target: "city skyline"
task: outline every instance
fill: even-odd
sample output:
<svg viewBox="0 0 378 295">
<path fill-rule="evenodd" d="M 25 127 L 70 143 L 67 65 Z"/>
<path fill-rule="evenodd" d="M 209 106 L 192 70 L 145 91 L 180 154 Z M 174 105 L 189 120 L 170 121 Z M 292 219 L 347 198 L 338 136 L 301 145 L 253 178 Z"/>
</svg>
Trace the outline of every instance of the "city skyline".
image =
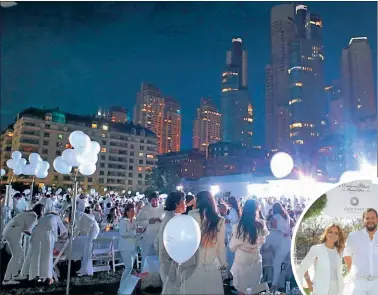
<svg viewBox="0 0 378 295">
<path fill-rule="evenodd" d="M 142 81 L 152 83 L 178 100 L 182 111 L 182 150 L 192 147 L 192 123 L 201 97 L 211 95 L 218 108 L 220 104 L 220 79 L 225 62 L 225 54 L 233 37 L 241 37 L 249 57 L 248 70 L 248 85 L 254 111 L 254 144 L 264 144 L 263 128 L 265 124 L 265 66 L 269 63 L 270 9 L 280 2 L 266 3 L 192 3 L 186 4 L 161 3 L 91 3 L 71 5 L 67 3 L 56 4 L 26 3 L 4 11 L 4 25 L 3 50 L 1 124 L 2 128 L 13 121 L 17 113 L 30 106 L 58 107 L 66 111 L 74 107 L 76 113 L 94 114 L 99 106 L 120 105 L 131 110 L 135 104 L 135 96 Z M 351 38 L 365 36 L 369 39 L 373 58 L 374 82 L 376 78 L 377 48 L 376 3 L 326 3 L 305 3 L 323 19 L 323 34 L 325 57 L 325 85 L 340 77 L 341 52 Z M 211 25 L 211 21 L 229 16 L 229 24 L 220 22 L 218 27 Z M 138 34 L 128 31 L 130 23 L 140 25 Z M 344 11 L 344 16 L 338 21 L 333 13 L 336 9 Z M 138 19 L 129 16 L 134 8 L 141 12 Z M 208 19 L 201 13 L 202 9 L 210 9 Z M 194 45 L 183 39 L 197 40 L 198 44 Z M 146 38 L 153 44 L 154 50 L 149 48 Z M 124 37 L 125 41 L 119 39 L 124 29 Z M 163 18 L 168 18 L 169 24 L 164 24 Z M 361 9 L 361 13 L 355 14 L 355 9 Z M 152 17 L 158 12 L 164 16 Z M 41 7 L 49 13 L 41 13 Z M 40 23 L 39 29 L 32 24 Z M 197 30 L 203 26 L 207 30 Z M 29 29 L 20 30 L 27 25 Z M 101 27 L 98 34 L 93 33 Z M 99 58 L 101 52 L 106 54 Z M 373 90 L 376 94 L 376 83 Z"/>
</svg>

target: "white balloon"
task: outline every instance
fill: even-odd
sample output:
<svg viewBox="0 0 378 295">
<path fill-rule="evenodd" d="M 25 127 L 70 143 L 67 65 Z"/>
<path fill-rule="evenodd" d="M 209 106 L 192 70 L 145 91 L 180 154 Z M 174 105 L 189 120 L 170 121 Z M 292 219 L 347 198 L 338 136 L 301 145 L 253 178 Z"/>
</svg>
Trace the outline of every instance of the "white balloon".
<svg viewBox="0 0 378 295">
<path fill-rule="evenodd" d="M 73 190 L 71 188 L 67 188 L 67 191 L 70 192 Z"/>
<path fill-rule="evenodd" d="M 91 141 L 91 149 L 92 153 L 96 154 L 96 155 L 100 152 L 101 148 L 99 143 L 95 141 Z"/>
<path fill-rule="evenodd" d="M 23 174 L 30 176 L 32 176 L 36 174 L 37 172 L 37 167 L 32 165 L 33 164 L 28 164 L 30 165 L 27 165 L 24 167 Z"/>
<path fill-rule="evenodd" d="M 56 171 L 61 174 L 70 174 L 71 170 L 72 170 L 72 166 L 68 165 L 60 156 L 56 158 L 53 163 L 53 166 Z"/>
<path fill-rule="evenodd" d="M 95 190 L 93 189 L 91 189 L 90 192 L 91 195 L 94 195 L 95 194 Z"/>
<path fill-rule="evenodd" d="M 80 165 L 79 168 L 79 172 L 84 175 L 87 176 L 92 175 L 96 170 L 96 165 L 94 164 L 89 164 L 85 165 Z"/>
<path fill-rule="evenodd" d="M 30 163 L 36 165 L 39 163 L 37 162 L 42 162 L 42 160 L 39 154 L 37 153 L 32 153 L 28 156 L 30 157 L 28 158 Z"/>
<path fill-rule="evenodd" d="M 14 151 L 12 154 L 12 159 L 17 160 L 21 159 L 22 155 L 22 153 L 18 151 Z"/>
<path fill-rule="evenodd" d="M 41 170 L 37 172 L 36 177 L 42 179 L 46 178 L 48 175 L 48 171 L 42 170 Z"/>
<path fill-rule="evenodd" d="M 68 164 L 74 167 L 78 167 L 80 164 L 80 162 L 78 160 L 78 156 L 74 149 L 67 149 L 63 151 L 62 155 L 62 159 Z"/>
<path fill-rule="evenodd" d="M 5 169 L 1 169 L 0 172 L 0 177 L 3 177 L 6 173 Z"/>
<path fill-rule="evenodd" d="M 98 160 L 98 158 L 97 154 L 91 153 L 85 153 L 80 155 L 79 154 L 78 159 L 77 157 L 79 163 L 82 164 L 86 165 L 89 164 L 96 164 Z"/>
<path fill-rule="evenodd" d="M 82 187 L 78 188 L 78 192 L 81 193 L 82 192 L 82 188 L 80 188 Z"/>
<path fill-rule="evenodd" d="M 74 131 L 70 134 L 69 139 L 70 144 L 74 147 L 77 146 L 81 145 L 79 144 L 81 140 L 80 140 L 81 138 L 84 134 L 85 133 L 79 130 L 75 130 L 77 131 Z"/>
<path fill-rule="evenodd" d="M 19 175 L 23 174 L 23 171 L 25 166 L 23 165 L 18 165 L 13 169 L 13 173 L 18 176 Z"/>
<path fill-rule="evenodd" d="M 7 160 L 6 164 L 8 168 L 13 169 L 14 169 L 16 162 L 16 161 L 12 159 L 8 159 L 10 160 Z"/>
<path fill-rule="evenodd" d="M 270 165 L 271 170 L 273 175 L 277 178 L 283 178 L 289 175 L 292 171 L 294 167 L 294 162 L 292 158 L 289 154 L 283 152 L 279 152 L 275 154 L 274 154 L 271 160 Z"/>
<path fill-rule="evenodd" d="M 198 224 L 194 218 L 188 215 L 180 215 L 176 216 L 169 221 L 166 226 L 163 233 L 163 243 L 166 250 L 168 254 L 173 260 L 179 264 L 181 264 L 187 261 L 194 255 L 198 248 L 200 244 L 201 238 L 201 233 L 200 228 Z"/>
<path fill-rule="evenodd" d="M 91 148 L 91 141 L 88 135 L 81 131 L 75 131 L 71 133 L 69 137 L 70 144 L 76 149 L 78 149 L 80 153 L 84 151 L 89 151 Z"/>
<path fill-rule="evenodd" d="M 24 166 L 27 164 L 27 160 L 23 158 L 21 158 L 20 160 L 19 158 L 19 162 L 18 160 L 16 165 L 18 165 L 18 163 L 22 163 L 23 167 Z"/>
<path fill-rule="evenodd" d="M 104 192 L 108 191 L 107 190 L 107 188 L 104 188 Z"/>
</svg>

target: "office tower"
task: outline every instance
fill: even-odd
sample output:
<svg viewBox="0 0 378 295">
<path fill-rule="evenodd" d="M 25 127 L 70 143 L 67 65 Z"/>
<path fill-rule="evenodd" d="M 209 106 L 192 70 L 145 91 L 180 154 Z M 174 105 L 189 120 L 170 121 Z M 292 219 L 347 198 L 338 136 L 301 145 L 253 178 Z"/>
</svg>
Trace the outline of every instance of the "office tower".
<svg viewBox="0 0 378 295">
<path fill-rule="evenodd" d="M 221 125 L 221 133 L 222 140 L 226 142 L 239 143 L 245 146 L 251 146 L 252 142 L 253 130 L 252 126 L 253 120 L 253 110 L 249 95 L 247 84 L 248 79 L 247 62 L 247 53 L 242 47 L 242 39 L 238 38 L 234 38 L 232 41 L 232 48 L 227 52 L 226 67 L 222 74 L 221 81 L 221 110 L 222 114 Z"/>
<path fill-rule="evenodd" d="M 177 152 L 180 151 L 181 141 L 181 112 L 179 103 L 174 99 L 170 97 L 164 97 L 164 110 L 163 133 L 162 138 L 163 142 L 162 145 L 163 153 Z"/>
<path fill-rule="evenodd" d="M 98 189 L 106 187 L 115 190 L 138 190 L 142 191 L 146 189 L 149 174 L 156 165 L 157 157 L 157 141 L 154 133 L 141 126 L 130 123 L 115 123 L 102 119 L 63 112 L 58 109 L 44 109 L 30 108 L 19 113 L 13 127 L 14 131 L 7 130 L 3 136 L 3 145 L 8 153 L 6 157 L 10 157 L 10 151 L 8 138 L 12 138 L 11 151 L 22 151 L 23 157 L 27 159 L 29 154 L 35 152 L 40 154 L 42 158 L 50 163 L 49 176 L 40 182 L 47 185 L 72 187 L 72 178 L 68 175 L 61 175 L 55 171 L 52 164 L 55 158 L 61 155 L 64 150 L 71 147 L 68 138 L 72 131 L 80 130 L 89 135 L 93 141 L 97 141 L 101 147 L 96 172 L 91 176 L 85 177 L 78 175 L 79 185 L 85 189 L 94 187 Z M 23 181 L 31 183 L 32 178 L 24 176 Z"/>
<path fill-rule="evenodd" d="M 266 148 L 269 150 L 286 150 L 290 146 L 289 129 L 289 125 L 281 125 L 282 121 L 288 122 L 290 118 L 281 118 L 285 115 L 289 115 L 289 112 L 283 110 L 287 105 L 290 99 L 290 84 L 288 72 L 290 61 L 290 43 L 295 35 L 294 7 L 291 3 L 274 6 L 271 11 L 270 28 L 270 44 L 271 48 L 270 55 L 270 64 L 266 66 L 265 73 L 266 116 Z"/>
<path fill-rule="evenodd" d="M 348 46 L 342 50 L 342 87 L 343 97 L 345 104 L 345 109 L 348 119 L 353 125 L 358 125 L 361 120 L 364 120 L 369 117 L 376 117 L 376 97 L 374 96 L 373 77 L 373 68 L 371 51 L 370 46 L 366 37 L 351 38 Z"/>
<path fill-rule="evenodd" d="M 221 115 L 215 105 L 210 98 L 201 98 L 200 106 L 197 110 L 196 114 L 196 118 L 193 125 L 193 148 L 197 149 L 203 152 L 207 153 L 209 144 L 215 143 L 220 141 L 220 133 Z"/>
<path fill-rule="evenodd" d="M 163 146 L 163 142 L 162 138 L 164 117 L 164 99 L 160 89 L 149 83 L 142 83 L 140 92 L 137 95 L 136 105 L 134 109 L 134 117 L 133 119 L 136 124 L 139 124 L 148 129 L 152 131 L 156 134 L 158 142 L 158 154 L 164 153 Z"/>
<path fill-rule="evenodd" d="M 324 90 L 323 70 L 324 58 L 322 40 L 322 21 L 319 16 L 309 12 L 306 5 L 297 5 L 295 18 L 296 26 L 296 35 L 292 42 L 290 47 L 291 55 L 290 67 L 288 71 L 290 77 L 291 97 L 289 101 L 290 117 L 290 137 L 292 141 L 294 151 L 303 162 L 308 164 L 314 152 L 316 152 L 320 137 L 324 134 L 326 129 L 327 107 L 326 96 Z"/>
<path fill-rule="evenodd" d="M 340 80 L 335 80 L 337 81 L 333 81 L 331 85 L 325 87 L 324 89 L 326 93 L 327 101 L 329 105 L 329 113 L 328 122 L 329 130 L 328 130 L 330 134 L 340 134 L 344 132 L 345 119 L 343 99 L 342 96 Z"/>
</svg>

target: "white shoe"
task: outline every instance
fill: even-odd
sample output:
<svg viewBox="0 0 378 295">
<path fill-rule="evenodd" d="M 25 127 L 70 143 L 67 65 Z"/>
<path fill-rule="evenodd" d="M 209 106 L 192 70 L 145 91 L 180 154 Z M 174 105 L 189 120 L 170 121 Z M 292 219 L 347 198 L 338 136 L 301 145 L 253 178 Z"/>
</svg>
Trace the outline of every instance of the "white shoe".
<svg viewBox="0 0 378 295">
<path fill-rule="evenodd" d="M 19 284 L 19 282 L 12 279 L 10 280 L 6 280 L 8 281 L 3 280 L 2 285 L 15 285 Z"/>
</svg>

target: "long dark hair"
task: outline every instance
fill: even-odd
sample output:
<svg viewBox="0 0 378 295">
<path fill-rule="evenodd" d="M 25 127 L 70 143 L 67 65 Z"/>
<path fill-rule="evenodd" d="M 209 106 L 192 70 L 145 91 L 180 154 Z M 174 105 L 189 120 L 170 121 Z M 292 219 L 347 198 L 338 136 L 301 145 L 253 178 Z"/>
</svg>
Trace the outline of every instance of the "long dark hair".
<svg viewBox="0 0 378 295">
<path fill-rule="evenodd" d="M 170 192 L 166 199 L 165 204 L 164 210 L 167 211 L 175 211 L 177 207 L 180 204 L 181 200 L 185 198 L 185 194 L 183 192 L 179 191 Z"/>
<path fill-rule="evenodd" d="M 201 244 L 203 245 L 214 244 L 216 240 L 218 229 L 218 224 L 221 218 L 218 214 L 215 204 L 215 201 L 213 196 L 210 192 L 206 191 L 202 191 L 197 194 L 196 199 L 196 206 L 199 212 L 201 218 L 202 230 L 201 237 Z"/>
<path fill-rule="evenodd" d="M 281 204 L 279 203 L 274 203 L 272 209 L 273 207 L 273 213 L 272 213 L 273 215 L 277 214 L 282 216 L 285 220 L 289 217 L 288 216 L 286 212 L 283 208 Z"/>
<path fill-rule="evenodd" d="M 258 205 L 256 201 L 251 199 L 246 202 L 243 208 L 243 212 L 239 222 L 237 230 L 237 235 L 239 239 L 242 235 L 244 242 L 248 238 L 249 243 L 255 244 L 258 236 L 258 233 L 262 231 L 263 227 L 262 223 L 258 219 L 257 211 L 258 209 Z"/>
<path fill-rule="evenodd" d="M 240 218 L 241 214 L 241 212 L 239 204 L 237 200 L 234 196 L 231 196 L 227 201 L 231 207 L 235 209 L 239 218 Z"/>
<path fill-rule="evenodd" d="M 42 204 L 39 203 L 37 204 L 30 210 L 28 211 L 31 212 L 35 212 L 35 215 L 36 213 L 38 220 L 41 217 L 44 210 L 44 207 L 46 207 Z"/>
</svg>

